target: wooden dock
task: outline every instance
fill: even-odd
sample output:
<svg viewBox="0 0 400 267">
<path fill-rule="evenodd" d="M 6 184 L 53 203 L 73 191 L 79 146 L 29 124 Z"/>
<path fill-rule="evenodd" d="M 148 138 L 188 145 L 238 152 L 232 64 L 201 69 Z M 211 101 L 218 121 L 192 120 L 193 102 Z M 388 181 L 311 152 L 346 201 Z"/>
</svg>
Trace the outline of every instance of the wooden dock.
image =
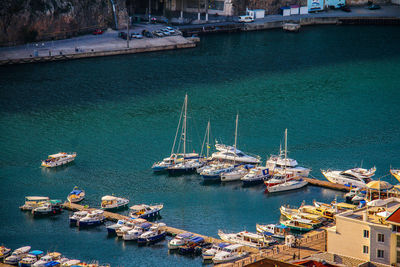
<svg viewBox="0 0 400 267">
<path fill-rule="evenodd" d="M 295 179 L 302 179 L 306 181 L 311 185 L 328 188 L 330 189 L 348 192 L 351 188 L 347 186 L 339 184 L 332 183 L 328 181 L 325 181 L 313 178 L 299 177 L 295 177 Z"/>
</svg>

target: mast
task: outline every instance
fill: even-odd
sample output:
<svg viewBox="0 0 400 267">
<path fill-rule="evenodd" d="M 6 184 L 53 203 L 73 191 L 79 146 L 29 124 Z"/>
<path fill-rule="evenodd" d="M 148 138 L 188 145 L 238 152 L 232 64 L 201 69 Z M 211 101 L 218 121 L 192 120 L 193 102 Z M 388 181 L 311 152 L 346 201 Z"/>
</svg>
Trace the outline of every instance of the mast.
<svg viewBox="0 0 400 267">
<path fill-rule="evenodd" d="M 209 155 L 209 147 L 210 149 L 209 145 L 209 141 L 210 129 L 210 121 L 208 121 L 207 130 L 207 145 L 206 143 L 207 147 L 207 154 L 206 158 L 208 159 Z"/>
<path fill-rule="evenodd" d="M 188 97 L 186 93 L 185 97 L 184 108 L 184 117 L 182 129 L 183 141 L 183 161 L 185 161 L 186 151 L 186 133 L 187 115 L 187 99 Z"/>
<path fill-rule="evenodd" d="M 287 177 L 286 172 L 287 156 L 287 127 L 285 130 L 285 146 L 284 157 L 285 155 L 284 164 L 284 168 L 285 184 L 286 182 L 286 175 Z"/>
<path fill-rule="evenodd" d="M 235 132 L 235 136 L 234 151 L 234 156 L 235 154 L 234 159 L 234 165 L 235 163 L 236 153 L 237 141 L 237 137 L 238 121 L 238 114 L 237 112 L 236 119 L 236 123 Z"/>
<path fill-rule="evenodd" d="M 174 141 L 171 152 L 171 156 L 174 152 L 174 150 L 176 143 L 176 141 L 179 131 L 182 118 L 184 106 L 184 105 L 183 103 L 181 110 L 181 112 L 177 128 L 175 136 Z M 178 148 L 179 150 L 179 147 Z"/>
</svg>

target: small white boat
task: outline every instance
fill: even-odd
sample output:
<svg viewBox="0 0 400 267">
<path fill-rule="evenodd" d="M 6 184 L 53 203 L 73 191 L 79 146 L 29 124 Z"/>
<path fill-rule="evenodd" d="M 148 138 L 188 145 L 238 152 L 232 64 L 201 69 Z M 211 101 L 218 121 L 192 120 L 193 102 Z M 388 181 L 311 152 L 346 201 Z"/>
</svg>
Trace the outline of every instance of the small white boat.
<svg viewBox="0 0 400 267">
<path fill-rule="evenodd" d="M 40 258 L 40 260 L 39 260 L 32 265 L 32 266 L 37 267 L 45 267 L 47 263 L 51 262 L 52 261 L 60 261 L 61 259 L 61 253 L 56 252 L 52 252 Z"/>
<path fill-rule="evenodd" d="M 81 261 L 76 259 L 70 259 L 72 260 L 68 260 L 62 263 L 62 267 L 68 267 L 77 265 L 81 263 Z"/>
<path fill-rule="evenodd" d="M 108 232 L 108 234 L 116 234 L 116 230 L 119 229 L 125 225 L 128 221 L 124 219 L 120 220 L 118 220 L 117 223 L 106 226 L 106 228 Z"/>
<path fill-rule="evenodd" d="M 0 262 L 4 262 L 2 261 L 11 254 L 11 249 L 8 248 L 4 246 L 0 246 Z"/>
<path fill-rule="evenodd" d="M 213 246 L 209 249 L 204 249 L 202 253 L 202 257 L 204 261 L 211 260 L 212 260 L 217 253 L 222 251 L 223 249 L 224 248 L 230 245 L 231 245 L 231 243 L 227 243 L 224 242 L 220 243 L 211 245 Z"/>
<path fill-rule="evenodd" d="M 27 255 L 31 248 L 30 246 L 24 246 L 13 251 L 12 254 L 4 259 L 4 263 L 7 264 L 13 265 L 17 265 L 20 260 Z"/>
<path fill-rule="evenodd" d="M 246 231 L 244 231 L 236 233 L 225 233 L 219 229 L 218 234 L 219 236 L 223 241 L 228 242 L 235 243 L 247 246 L 258 248 L 266 248 L 271 244 L 275 243 L 276 241 L 271 238 L 266 237 L 257 233 L 253 233 Z"/>
<path fill-rule="evenodd" d="M 122 237 L 124 241 L 136 240 L 145 232 L 152 226 L 151 224 L 146 222 L 146 223 L 141 224 L 139 225 L 135 225 L 134 228 L 124 233 Z"/>
<path fill-rule="evenodd" d="M 49 197 L 37 196 L 26 196 L 25 199 L 25 204 L 19 208 L 22 210 L 25 211 L 27 210 L 30 211 L 39 206 L 50 200 Z"/>
<path fill-rule="evenodd" d="M 248 254 L 249 253 L 241 250 L 243 246 L 239 244 L 233 244 L 222 249 L 222 251 L 218 252 L 212 259 L 214 264 L 217 264 L 227 262 L 234 261 L 247 256 Z"/>
<path fill-rule="evenodd" d="M 38 250 L 34 250 L 32 251 L 31 251 L 24 257 L 19 261 L 19 267 L 30 267 L 40 259 L 43 255 L 44 254 L 43 251 Z"/>
<path fill-rule="evenodd" d="M 101 208 L 105 210 L 109 210 L 123 208 L 127 207 L 128 203 L 129 205 L 129 200 L 125 198 L 115 197 L 116 196 L 105 195 L 107 196 L 103 196 L 101 200 Z"/>
<path fill-rule="evenodd" d="M 200 161 L 199 159 L 193 159 L 191 160 L 184 160 L 184 161 L 168 167 L 168 173 L 171 175 L 177 175 L 187 173 L 194 173 L 197 169 L 201 167 L 205 164 L 204 161 Z"/>
<path fill-rule="evenodd" d="M 79 189 L 76 185 L 71 192 L 69 194 L 67 198 L 68 201 L 72 203 L 77 203 L 81 201 L 85 198 L 85 191 L 81 189 Z"/>
<path fill-rule="evenodd" d="M 184 159 L 190 160 L 191 159 L 199 159 L 199 154 L 197 153 L 186 153 L 185 155 L 182 153 L 177 153 L 179 154 L 172 153 L 170 157 L 165 158 L 161 161 L 157 162 L 153 164 L 152 169 L 155 172 L 159 172 L 166 171 L 167 169 L 175 164 L 182 162 L 183 162 Z"/>
<path fill-rule="evenodd" d="M 258 233 L 265 235 L 270 235 L 273 237 L 277 238 L 284 239 L 287 234 L 289 233 L 289 229 L 286 226 L 278 224 L 270 224 L 264 225 L 256 224 L 256 228 Z"/>
<path fill-rule="evenodd" d="M 246 154 L 240 150 L 235 148 L 234 146 L 230 146 L 222 144 L 217 144 L 216 143 L 215 148 L 219 151 L 214 153 L 211 156 L 213 160 L 219 160 L 233 162 L 247 164 L 260 164 L 260 157 L 258 156 L 256 157 L 250 156 Z"/>
<path fill-rule="evenodd" d="M 160 241 L 164 239 L 166 235 L 166 231 L 162 228 L 167 225 L 163 224 L 165 223 L 159 223 L 151 226 L 148 231 L 145 232 L 140 235 L 137 240 L 138 244 L 144 244 L 149 243 L 153 244 Z"/>
<path fill-rule="evenodd" d="M 222 173 L 220 178 L 222 182 L 234 181 L 238 181 L 239 180 L 243 177 L 249 173 L 249 167 L 248 169 L 245 165 L 244 167 L 238 167 L 233 170 L 230 172 Z M 255 166 L 251 165 L 249 165 L 253 167 Z"/>
<path fill-rule="evenodd" d="M 75 160 L 76 156 L 77 156 L 76 152 L 70 153 L 61 152 L 56 154 L 50 155 L 49 154 L 48 159 L 42 161 L 42 162 L 41 166 L 51 168 L 51 167 L 55 167 L 67 164 Z"/>
<path fill-rule="evenodd" d="M 168 249 L 172 250 L 177 249 L 181 246 L 185 245 L 188 240 L 193 237 L 193 234 L 191 233 L 186 232 L 177 235 L 170 241 L 169 241 L 168 245 Z"/>
<path fill-rule="evenodd" d="M 131 230 L 137 225 L 144 224 L 142 223 L 148 222 L 144 219 L 142 219 L 138 218 L 140 219 L 135 219 L 126 221 L 124 225 L 121 227 L 115 230 L 115 232 L 117 235 L 117 236 L 122 238 L 124 234 Z"/>
<path fill-rule="evenodd" d="M 294 179 L 294 176 L 291 174 L 285 173 L 287 174 L 276 173 L 278 174 L 274 174 L 274 175 L 272 178 L 264 180 L 264 184 L 268 187 L 269 187 L 284 183 L 285 181 L 289 181 Z"/>
<path fill-rule="evenodd" d="M 50 200 L 46 202 L 45 202 L 32 210 L 31 213 L 35 216 L 53 215 L 61 213 L 62 209 L 61 204 L 62 206 L 62 201 L 60 200 Z"/>
<path fill-rule="evenodd" d="M 245 186 L 249 185 L 258 184 L 262 183 L 265 179 L 269 178 L 269 169 L 265 167 L 255 167 L 257 168 L 250 169 L 249 173 L 242 177 L 241 180 Z"/>
<path fill-rule="evenodd" d="M 359 168 L 355 168 L 355 169 L 351 169 L 343 171 L 325 170 L 321 170 L 322 174 L 324 175 L 327 180 L 333 183 L 340 184 L 351 187 L 358 187 L 362 188 L 366 186 L 369 182 L 374 181 L 370 178 L 374 175 L 375 169 L 375 168 L 369 169 L 371 170 L 367 172 L 363 172 L 361 171 L 356 169 L 361 169 Z"/>
<path fill-rule="evenodd" d="M 268 192 L 271 193 L 287 191 L 292 190 L 299 189 L 307 185 L 308 183 L 307 181 L 300 179 L 298 180 L 294 180 L 286 181 L 283 183 L 268 187 L 267 188 Z"/>
<path fill-rule="evenodd" d="M 156 205 L 152 205 L 140 204 L 139 205 L 135 205 L 130 207 L 129 217 L 136 219 L 137 218 L 148 219 L 153 218 L 159 216 L 159 212 L 163 209 L 163 204 Z"/>
<path fill-rule="evenodd" d="M 204 181 L 216 180 L 220 180 L 220 176 L 224 173 L 226 173 L 231 171 L 234 169 L 234 165 L 230 164 L 224 164 L 222 165 L 217 165 L 210 168 L 208 168 L 202 171 L 200 174 L 203 177 Z"/>
<path fill-rule="evenodd" d="M 74 225 L 76 226 L 78 221 L 82 218 L 86 217 L 89 212 L 88 211 L 82 210 L 83 211 L 78 211 L 73 213 L 73 215 L 69 217 L 69 219 L 70 225 Z"/>
<path fill-rule="evenodd" d="M 96 226 L 101 224 L 104 223 L 105 219 L 104 212 L 103 210 L 91 210 L 86 216 L 82 218 L 77 221 L 77 226 L 79 227 L 83 227 Z"/>
</svg>

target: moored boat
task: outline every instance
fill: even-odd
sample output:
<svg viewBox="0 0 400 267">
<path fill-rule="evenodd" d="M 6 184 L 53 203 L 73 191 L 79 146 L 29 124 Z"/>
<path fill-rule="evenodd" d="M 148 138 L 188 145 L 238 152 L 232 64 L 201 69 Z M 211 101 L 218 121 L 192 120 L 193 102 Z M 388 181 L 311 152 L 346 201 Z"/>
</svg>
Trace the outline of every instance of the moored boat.
<svg viewBox="0 0 400 267">
<path fill-rule="evenodd" d="M 32 265 L 32 266 L 37 267 L 46 267 L 49 265 L 51 265 L 50 262 L 54 262 L 59 261 L 59 266 L 60 264 L 61 254 L 57 252 L 52 252 L 40 258 L 40 260 L 39 260 Z"/>
<path fill-rule="evenodd" d="M 340 184 L 351 187 L 357 187 L 364 188 L 369 182 L 373 181 L 371 178 L 375 173 L 376 168 L 375 167 L 369 170 L 358 168 L 351 169 L 343 171 L 331 170 L 321 170 L 322 173 L 327 180 L 333 183 Z"/>
<path fill-rule="evenodd" d="M 311 225 L 309 220 L 297 218 L 298 219 L 281 220 L 280 223 L 285 226 L 291 229 L 292 230 L 304 232 L 306 232 L 310 231 L 314 229 L 315 228 Z"/>
<path fill-rule="evenodd" d="M 390 169 L 390 173 L 400 182 L 400 169 Z"/>
<path fill-rule="evenodd" d="M 101 200 L 101 208 L 105 210 L 111 210 L 115 209 L 126 208 L 129 203 L 129 200 L 125 198 L 118 197 L 107 195 L 105 196 L 103 196 Z"/>
<path fill-rule="evenodd" d="M 184 232 L 185 233 L 181 233 L 175 236 L 172 240 L 168 242 L 168 249 L 172 250 L 177 249 L 181 246 L 185 245 L 189 239 L 193 237 L 193 235 L 192 233 Z"/>
<path fill-rule="evenodd" d="M 73 215 L 69 217 L 69 219 L 70 225 L 77 226 L 77 221 L 78 223 L 79 219 L 86 217 L 88 213 L 88 211 L 82 210 L 83 211 L 78 211 L 73 213 Z"/>
<path fill-rule="evenodd" d="M 85 191 L 81 189 L 79 189 L 76 185 L 67 197 L 67 200 L 72 203 L 77 203 L 81 201 L 85 198 Z"/>
<path fill-rule="evenodd" d="M 246 165 L 244 166 L 236 167 L 236 168 L 229 172 L 223 173 L 220 176 L 221 182 L 238 181 L 247 174 L 249 173 L 249 169 L 254 168 L 254 165 Z M 249 167 L 250 166 L 252 167 Z"/>
<path fill-rule="evenodd" d="M 122 220 L 118 220 L 117 223 L 106 226 L 106 228 L 108 232 L 108 234 L 116 234 L 116 230 L 119 229 L 124 226 L 127 221 L 128 220 L 123 219 Z"/>
<path fill-rule="evenodd" d="M 213 258 L 216 254 L 217 253 L 223 250 L 223 248 L 227 247 L 227 246 L 231 245 L 231 243 L 221 242 L 223 243 L 213 244 L 211 248 L 207 249 L 203 249 L 202 256 L 203 260 L 205 261 L 212 260 Z"/>
<path fill-rule="evenodd" d="M 151 224 L 146 222 L 139 225 L 135 225 L 134 228 L 130 230 L 123 233 L 122 237 L 124 241 L 127 241 L 136 240 L 145 232 L 152 226 Z"/>
<path fill-rule="evenodd" d="M 12 254 L 4 259 L 4 263 L 6 264 L 13 265 L 17 265 L 20 260 L 27 255 L 31 248 L 30 246 L 24 246 L 13 251 Z"/>
<path fill-rule="evenodd" d="M 224 164 L 222 165 L 217 165 L 213 167 L 203 170 L 200 174 L 203 177 L 204 181 L 209 181 L 214 180 L 212 181 L 219 180 L 220 180 L 220 176 L 224 173 L 227 173 L 233 170 L 234 168 L 234 166 L 230 164 Z"/>
<path fill-rule="evenodd" d="M 163 204 L 156 205 L 152 205 L 140 204 L 139 205 L 135 205 L 130 207 L 129 217 L 136 219 L 137 218 L 147 219 L 151 219 L 159 216 L 160 211 L 163 209 Z"/>
<path fill-rule="evenodd" d="M 20 207 L 21 210 L 26 211 L 30 211 L 46 202 L 50 200 L 49 197 L 37 196 L 26 196 L 24 205 Z"/>
<path fill-rule="evenodd" d="M 75 160 L 77 154 L 75 153 L 77 152 L 70 153 L 60 152 L 60 153 L 49 155 L 47 159 L 42 161 L 42 162 L 41 166 L 50 168 L 59 166 L 67 164 Z"/>
<path fill-rule="evenodd" d="M 234 261 L 244 257 L 248 255 L 248 252 L 244 251 L 242 251 L 242 245 L 238 244 L 233 244 L 222 249 L 222 251 L 218 252 L 212 259 L 214 264 L 218 264 L 221 263 Z"/>
<path fill-rule="evenodd" d="M 276 242 L 276 241 L 269 237 L 255 233 L 252 233 L 247 231 L 243 231 L 236 233 L 225 233 L 219 229 L 218 233 L 219 237 L 224 241 L 243 245 L 258 248 L 266 248 L 270 245 Z"/>
<path fill-rule="evenodd" d="M 277 238 L 284 239 L 287 234 L 288 234 L 289 230 L 289 228 L 283 225 L 279 224 L 265 224 L 267 225 L 256 224 L 256 228 L 258 233 L 265 235 L 270 235 L 275 238 Z"/>
<path fill-rule="evenodd" d="M 294 177 L 292 174 L 288 173 L 284 174 L 282 173 L 278 173 L 276 174 L 275 174 L 269 179 L 264 180 L 264 184 L 268 187 L 266 188 L 273 186 L 284 183 L 286 181 L 290 181 L 294 179 Z"/>
<path fill-rule="evenodd" d="M 185 255 L 189 254 L 193 254 L 196 252 L 196 248 L 201 246 L 205 241 L 203 237 L 198 236 L 194 236 L 188 240 L 187 241 L 184 245 L 179 246 L 178 251 L 181 254 Z"/>
<path fill-rule="evenodd" d="M 11 254 L 11 249 L 4 246 L 0 246 L 0 262 L 4 262 L 2 261 Z"/>
<path fill-rule="evenodd" d="M 96 226 L 104 223 L 105 219 L 104 212 L 103 210 L 91 210 L 85 217 L 81 218 L 77 221 L 77 226 L 81 228 L 85 227 Z"/>
<path fill-rule="evenodd" d="M 267 191 L 270 193 L 273 193 L 287 191 L 299 189 L 307 185 L 308 183 L 308 182 L 302 179 L 298 179 L 300 180 L 294 180 L 286 181 L 283 183 L 272 186 L 267 187 Z"/>
<path fill-rule="evenodd" d="M 59 200 L 50 200 L 44 203 L 31 211 L 34 216 L 40 216 L 53 215 L 61 213 L 62 209 L 61 205 L 63 201 Z"/>
<path fill-rule="evenodd" d="M 172 153 L 170 157 L 165 158 L 161 161 L 153 163 L 152 170 L 155 172 L 159 172 L 166 171 L 167 169 L 175 164 L 182 162 L 185 159 L 189 160 L 194 159 L 199 159 L 199 154 L 195 153 L 187 153 L 185 154 L 181 153 L 177 153 L 179 154 Z"/>
<path fill-rule="evenodd" d="M 137 242 L 140 244 L 147 244 L 145 243 L 153 244 L 158 242 L 164 239 L 166 235 L 166 231 L 162 228 L 166 225 L 163 223 L 157 223 L 159 224 L 155 224 L 150 227 L 149 230 L 143 233 L 138 237 Z"/>
<path fill-rule="evenodd" d="M 34 250 L 32 251 L 31 251 L 23 258 L 19 261 L 19 266 L 22 267 L 29 267 L 31 266 L 39 260 L 43 255 L 44 254 L 43 251 L 38 250 Z"/>
<path fill-rule="evenodd" d="M 245 186 L 253 185 L 262 183 L 265 179 L 269 178 L 269 169 L 265 167 L 256 167 L 252 169 L 250 169 L 249 173 L 242 177 L 241 180 Z"/>
</svg>

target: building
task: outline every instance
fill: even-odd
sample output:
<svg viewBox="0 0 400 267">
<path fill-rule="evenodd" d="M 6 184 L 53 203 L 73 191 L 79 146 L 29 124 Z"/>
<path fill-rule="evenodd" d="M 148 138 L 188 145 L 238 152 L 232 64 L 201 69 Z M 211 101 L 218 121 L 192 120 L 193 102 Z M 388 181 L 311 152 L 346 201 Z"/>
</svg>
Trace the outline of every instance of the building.
<svg viewBox="0 0 400 267">
<path fill-rule="evenodd" d="M 327 252 L 336 255 L 340 255 L 383 265 L 400 266 L 400 199 L 396 198 L 390 198 L 385 200 L 376 200 L 371 202 L 370 206 L 358 210 L 345 212 L 335 216 L 336 221 L 336 225 L 327 229 Z"/>
</svg>

